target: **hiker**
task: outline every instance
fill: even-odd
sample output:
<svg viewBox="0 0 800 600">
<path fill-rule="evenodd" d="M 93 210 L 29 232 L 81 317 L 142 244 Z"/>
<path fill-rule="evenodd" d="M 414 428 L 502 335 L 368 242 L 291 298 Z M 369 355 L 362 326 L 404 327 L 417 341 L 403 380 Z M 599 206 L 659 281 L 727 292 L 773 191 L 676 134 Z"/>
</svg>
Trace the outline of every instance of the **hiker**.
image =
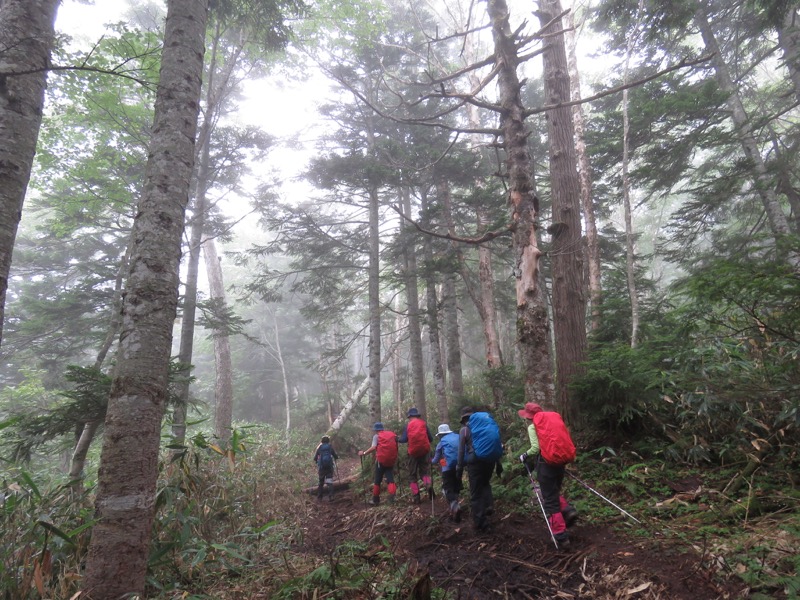
<svg viewBox="0 0 800 600">
<path fill-rule="evenodd" d="M 408 410 L 407 416 L 408 421 L 397 442 L 408 444 L 408 458 L 409 484 L 412 495 L 412 501 L 416 504 L 421 504 L 419 480 L 421 479 L 430 498 L 434 493 L 430 473 L 430 466 L 428 459 L 433 438 L 427 424 L 422 418 L 417 408 L 413 407 Z"/>
<path fill-rule="evenodd" d="M 327 482 L 328 486 L 328 491 L 329 501 L 333 501 L 333 483 L 334 469 L 335 465 L 334 460 L 338 460 L 338 456 L 334 449 L 328 436 L 323 436 L 315 451 L 314 460 L 318 468 L 318 485 L 317 498 L 321 501 L 323 494 L 323 487 Z"/>
<path fill-rule="evenodd" d="M 451 430 L 448 424 L 439 424 L 436 436 L 439 438 L 431 464 L 440 464 L 441 469 L 443 493 L 449 505 L 450 517 L 457 523 L 461 521 L 461 507 L 459 501 L 459 497 L 462 486 L 461 481 L 457 476 L 458 451 L 459 447 L 459 435 Z"/>
<path fill-rule="evenodd" d="M 390 504 L 395 501 L 396 487 L 394 480 L 393 469 L 397 458 L 398 450 L 397 437 L 395 433 L 385 430 L 382 422 L 376 422 L 373 427 L 374 433 L 371 447 L 364 451 L 359 451 L 359 457 L 375 452 L 376 456 L 375 474 L 373 484 L 373 492 L 371 504 L 377 506 L 380 502 L 380 494 L 382 479 L 386 478 Z"/>
<path fill-rule="evenodd" d="M 491 477 L 495 469 L 499 477 L 503 469 L 499 461 L 503 452 L 499 428 L 489 413 L 466 406 L 462 411 L 457 464 L 457 478 L 460 482 L 466 467 L 469 481 L 470 502 L 473 524 L 477 531 L 487 531 L 489 527 L 488 518 L 493 512 L 493 499 L 491 485 Z"/>
<path fill-rule="evenodd" d="M 544 411 L 538 403 L 526 403 L 525 408 L 518 411 L 519 416 L 529 422 L 528 429 L 530 448 L 519 456 L 520 461 L 527 464 L 528 459 L 534 460 L 537 479 L 540 485 L 544 506 L 553 536 L 560 548 L 569 545 L 569 535 L 567 531 L 578 519 L 578 513 L 560 493 L 565 472 L 565 465 L 575 459 L 575 446 L 561 417 L 557 412 Z"/>
</svg>

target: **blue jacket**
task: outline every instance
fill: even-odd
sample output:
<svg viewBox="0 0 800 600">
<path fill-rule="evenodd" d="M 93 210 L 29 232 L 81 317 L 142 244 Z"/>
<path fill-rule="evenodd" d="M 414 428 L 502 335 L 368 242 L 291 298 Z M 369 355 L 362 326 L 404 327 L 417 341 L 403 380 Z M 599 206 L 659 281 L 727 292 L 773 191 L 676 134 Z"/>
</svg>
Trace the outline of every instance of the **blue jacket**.
<svg viewBox="0 0 800 600">
<path fill-rule="evenodd" d="M 448 471 L 456 468 L 458 460 L 459 438 L 459 434 L 452 432 L 442 436 L 441 440 L 436 447 L 435 453 L 432 459 L 432 464 L 437 464 L 443 456 L 446 460 L 446 465 L 442 467 L 442 471 Z"/>
</svg>

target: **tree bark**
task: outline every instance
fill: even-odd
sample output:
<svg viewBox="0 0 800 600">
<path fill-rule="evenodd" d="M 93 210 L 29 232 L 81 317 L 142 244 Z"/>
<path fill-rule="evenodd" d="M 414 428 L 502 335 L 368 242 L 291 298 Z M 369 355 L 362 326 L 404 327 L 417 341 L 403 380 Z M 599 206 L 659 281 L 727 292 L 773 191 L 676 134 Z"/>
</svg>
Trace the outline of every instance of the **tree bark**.
<svg viewBox="0 0 800 600">
<path fill-rule="evenodd" d="M 636 349 L 638 342 L 640 313 L 637 288 L 635 276 L 635 237 L 633 226 L 631 200 L 631 186 L 629 174 L 630 152 L 630 140 L 628 90 L 626 86 L 622 94 L 623 133 L 622 180 L 623 204 L 625 227 L 626 251 L 626 274 L 627 286 L 631 310 L 630 347 Z M 639 0 L 637 16 L 633 31 L 629 33 L 626 50 L 623 78 L 624 85 L 628 84 L 630 58 L 633 52 L 635 41 L 638 36 L 639 24 L 643 14 L 643 0 Z"/>
<path fill-rule="evenodd" d="M 1 345 L 7 287 L 14 246 L 37 144 L 42 117 L 47 74 L 54 37 L 54 24 L 59 0 L 6 0 L 0 3 L 0 341 Z M 15 75 L 16 71 L 28 74 Z"/>
<path fill-rule="evenodd" d="M 495 66 L 498 70 L 499 101 L 502 108 L 501 116 L 502 142 L 505 151 L 512 222 L 515 226 L 513 237 L 513 250 L 515 262 L 517 313 L 517 335 L 525 366 L 525 400 L 548 404 L 553 396 L 548 343 L 549 323 L 544 295 L 538 283 L 540 252 L 537 237 L 538 199 L 535 195 L 530 155 L 527 144 L 528 132 L 524 123 L 524 110 L 520 95 L 521 84 L 516 72 L 519 61 L 514 37 L 509 24 L 508 9 L 505 0 L 488 0 L 488 10 L 494 43 Z"/>
<path fill-rule="evenodd" d="M 442 292 L 442 315 L 446 352 L 446 361 L 450 393 L 453 400 L 459 403 L 464 394 L 463 376 L 461 356 L 460 332 L 458 322 L 458 301 L 456 281 L 456 273 L 450 269 L 445 273 Z M 435 183 L 437 198 L 443 207 L 444 220 L 450 233 L 455 233 L 452 214 L 450 191 L 448 184 L 442 177 L 437 176 Z M 454 258 L 457 254 L 457 248 L 452 240 L 449 244 L 449 252 Z"/>
<path fill-rule="evenodd" d="M 430 236 L 425 236 L 423 243 L 423 249 L 425 265 L 426 305 L 426 314 L 434 389 L 436 398 L 436 415 L 439 423 L 443 423 L 448 421 L 448 406 L 446 392 L 446 384 L 442 356 L 440 333 L 438 301 L 436 287 L 436 279 L 434 275 L 434 255 Z M 421 201 L 422 214 L 427 216 L 429 212 L 427 191 L 423 191 Z"/>
<path fill-rule="evenodd" d="M 552 239 L 551 253 L 553 290 L 553 330 L 555 343 L 556 371 L 556 404 L 567 422 L 577 423 L 578 411 L 570 396 L 570 386 L 575 377 L 582 373 L 587 354 L 585 288 L 584 284 L 580 194 L 581 190 L 576 152 L 572 107 L 559 107 L 545 112 L 548 134 L 552 208 L 552 224 L 550 228 Z M 559 32 L 564 30 L 560 16 L 563 11 L 560 0 L 540 0 L 538 15 L 543 27 L 542 32 L 545 37 L 543 56 L 544 91 L 547 104 L 569 103 L 571 95 L 565 39 Z"/>
<path fill-rule="evenodd" d="M 403 228 L 407 234 L 404 241 L 403 250 L 405 265 L 404 279 L 405 283 L 408 319 L 411 374 L 414 404 L 423 415 L 427 415 L 427 407 L 425 385 L 425 379 L 420 314 L 416 249 L 413 239 L 413 234 L 409 225 L 405 224 Z M 405 188 L 400 191 L 404 214 L 411 219 L 411 208 L 409 189 Z"/>
<path fill-rule="evenodd" d="M 369 399 L 369 414 L 373 422 L 382 421 L 381 396 L 381 329 L 380 285 L 379 200 L 378 190 L 373 185 L 370 189 L 369 198 L 369 266 L 368 287 L 369 319 L 369 357 L 368 361 Z"/>
<path fill-rule="evenodd" d="M 286 419 L 285 434 L 287 449 L 291 447 L 291 440 L 290 436 L 291 426 L 291 398 L 289 388 L 289 383 L 287 375 L 286 367 L 281 347 L 279 329 L 277 318 L 273 312 L 273 326 L 275 338 L 275 347 L 276 357 L 280 366 L 284 391 Z"/>
<path fill-rule="evenodd" d="M 591 167 L 585 141 L 585 122 L 582 104 L 577 104 L 572 108 L 575 138 L 575 151 L 577 155 L 581 204 L 583 211 L 584 229 L 586 241 L 586 254 L 588 266 L 588 283 L 590 310 L 590 330 L 595 331 L 600 328 L 602 313 L 602 287 L 599 242 L 593 199 L 593 186 L 591 174 Z M 576 39 L 573 9 L 566 16 L 566 36 L 569 77 L 571 84 L 570 95 L 572 102 L 580 102 L 582 95 L 576 52 Z"/>
<path fill-rule="evenodd" d="M 201 88 L 207 7 L 206 0 L 169 0 L 160 75 L 145 182 L 133 228 L 133 247 L 124 303 L 116 372 L 109 401 L 99 473 L 96 506 L 97 523 L 93 529 L 82 587 L 87 598 L 115 600 L 127 594 L 143 595 L 155 504 L 161 424 L 168 391 L 169 363 L 178 296 L 181 241 L 194 161 L 194 148 Z"/>
<path fill-rule="evenodd" d="M 233 370 L 229 336 L 225 330 L 214 331 L 213 337 L 215 360 L 215 434 L 220 441 L 226 441 L 230 439 L 232 430 L 233 394 Z M 213 238 L 207 238 L 202 245 L 209 285 L 210 297 L 222 307 L 226 306 L 226 294 L 223 281 L 223 274 L 219 257 L 217 255 L 215 242 Z"/>
</svg>

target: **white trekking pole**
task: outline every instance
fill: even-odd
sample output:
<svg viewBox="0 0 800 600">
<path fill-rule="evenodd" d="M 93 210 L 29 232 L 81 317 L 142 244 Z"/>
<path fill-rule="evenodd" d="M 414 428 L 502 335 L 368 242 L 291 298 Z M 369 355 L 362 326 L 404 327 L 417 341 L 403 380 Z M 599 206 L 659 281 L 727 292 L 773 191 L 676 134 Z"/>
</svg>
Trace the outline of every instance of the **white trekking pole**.
<svg viewBox="0 0 800 600">
<path fill-rule="evenodd" d="M 624 515 L 628 517 L 637 523 L 641 524 L 641 521 L 636 518 L 628 512 L 607 498 L 597 491 L 573 474 L 567 470 L 567 474 L 569 475 L 581 485 L 591 492 L 595 494 L 602 499 L 622 513 Z"/>
<path fill-rule="evenodd" d="M 556 549 L 559 549 L 558 543 L 553 532 L 546 512 L 540 488 L 527 464 L 524 460 L 521 460 L 525 466 L 535 495 L 537 499 L 551 537 Z"/>
</svg>

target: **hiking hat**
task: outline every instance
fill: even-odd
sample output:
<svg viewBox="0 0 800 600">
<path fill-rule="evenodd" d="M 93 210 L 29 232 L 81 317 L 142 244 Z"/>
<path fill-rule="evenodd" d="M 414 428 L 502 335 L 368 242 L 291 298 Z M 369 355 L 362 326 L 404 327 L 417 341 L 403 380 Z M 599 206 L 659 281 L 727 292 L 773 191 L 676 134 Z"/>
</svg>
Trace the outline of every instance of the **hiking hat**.
<svg viewBox="0 0 800 600">
<path fill-rule="evenodd" d="M 461 413 L 460 422 L 463 424 L 473 413 L 474 415 L 474 409 L 471 407 L 467 406 L 462 409 Z"/>
<path fill-rule="evenodd" d="M 373 427 L 373 430 L 376 431 L 383 431 L 384 429 L 383 423 L 381 422 L 376 422 Z"/>
<path fill-rule="evenodd" d="M 437 436 L 441 436 L 449 433 L 453 433 L 450 428 L 448 424 L 440 424 L 438 427 Z"/>
<path fill-rule="evenodd" d="M 330 441 L 330 440 L 329 436 L 326 435 L 321 438 L 321 443 L 329 443 Z"/>
<path fill-rule="evenodd" d="M 417 408 L 413 407 L 409 409 L 407 414 L 407 418 L 415 417 L 419 417 L 421 416 Z"/>
<path fill-rule="evenodd" d="M 521 418 L 532 420 L 535 414 L 543 410 L 541 406 L 537 403 L 528 402 L 530 403 L 526 403 L 524 409 L 518 410 L 518 414 Z"/>
</svg>

